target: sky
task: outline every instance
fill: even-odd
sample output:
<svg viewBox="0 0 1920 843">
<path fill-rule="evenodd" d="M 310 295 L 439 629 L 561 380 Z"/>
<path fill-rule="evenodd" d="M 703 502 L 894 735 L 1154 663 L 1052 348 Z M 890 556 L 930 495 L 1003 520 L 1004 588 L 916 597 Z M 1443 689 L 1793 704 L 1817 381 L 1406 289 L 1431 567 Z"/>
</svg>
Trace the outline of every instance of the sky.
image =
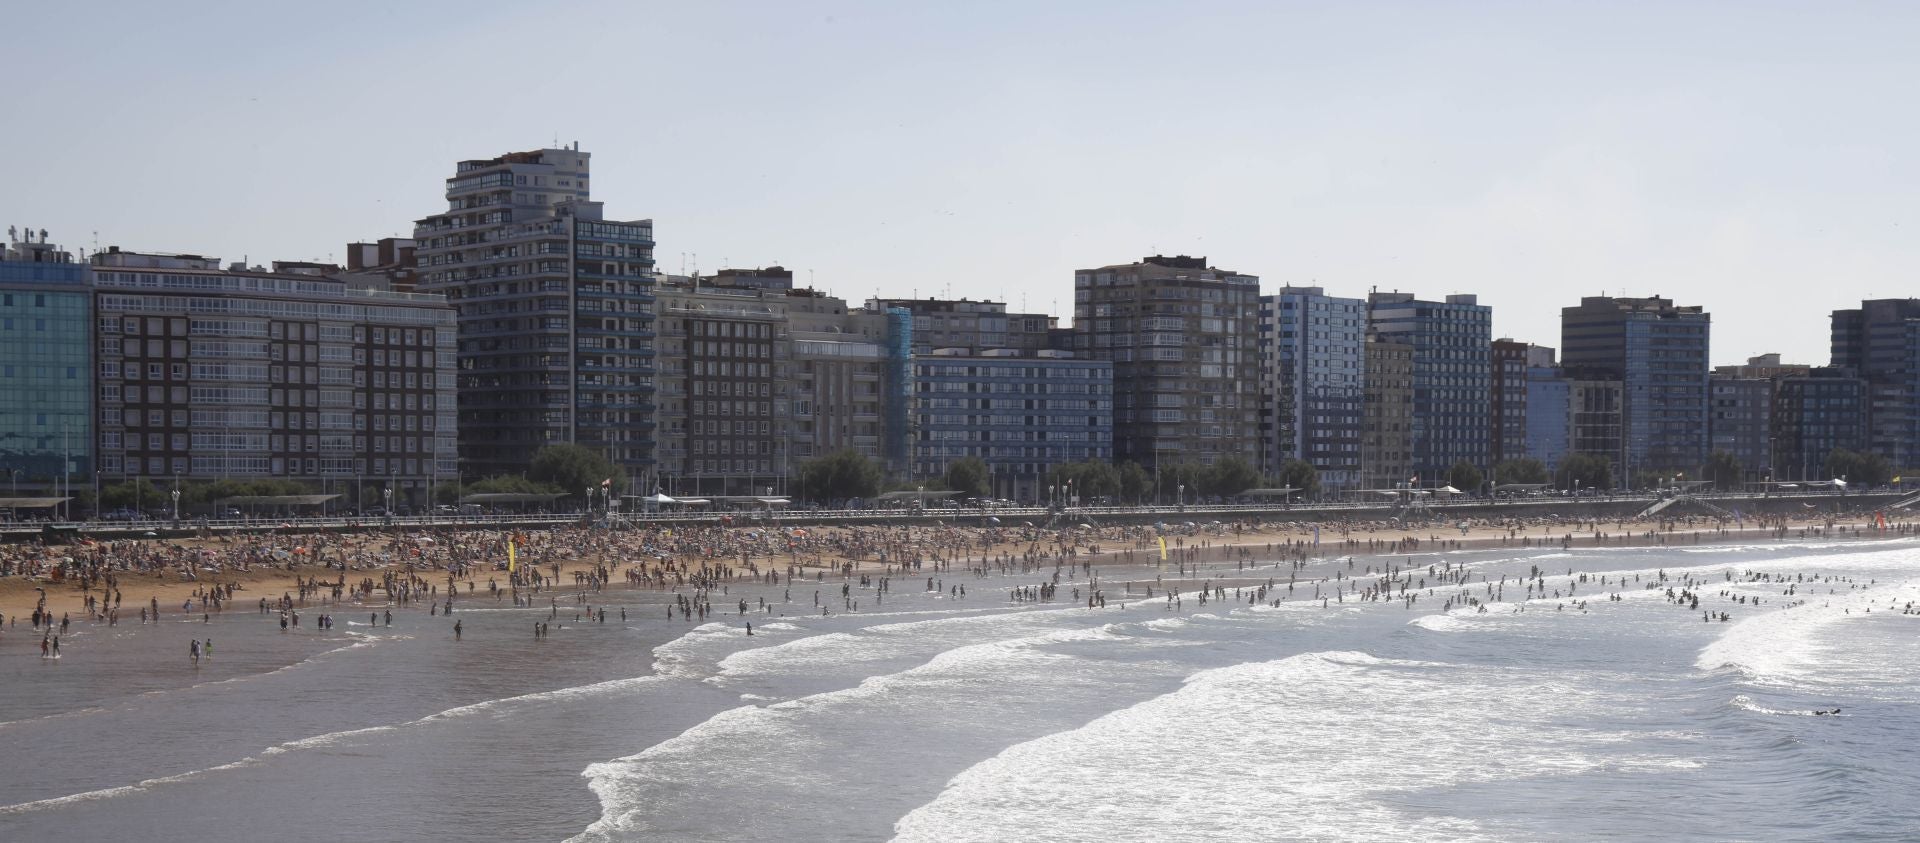
<svg viewBox="0 0 1920 843">
<path fill-rule="evenodd" d="M 1361 298 L 1370 289 L 1476 294 L 1494 309 L 1495 335 L 1559 346 L 1559 309 L 1589 295 L 1661 295 L 1711 312 L 1715 364 L 1773 351 L 1802 363 L 1828 360 L 1828 312 L 1869 298 L 1916 296 L 1920 114 L 1911 104 L 1920 69 L 1920 4 L 1818 3 L 804 2 L 69 2 L 12 7 L 0 24 L 0 77 L 9 80 L 0 145 L 7 168 L 0 215 L 73 247 L 185 252 L 251 260 L 344 260 L 344 243 L 410 234 L 412 221 L 440 210 L 455 161 L 577 141 L 592 155 L 593 193 L 613 219 L 654 219 L 658 268 L 670 272 L 783 264 L 811 284 L 857 302 L 871 295 L 986 298 L 1069 317 L 1073 270 L 1181 252 L 1260 278 L 1267 293 L 1291 283 Z"/>
</svg>

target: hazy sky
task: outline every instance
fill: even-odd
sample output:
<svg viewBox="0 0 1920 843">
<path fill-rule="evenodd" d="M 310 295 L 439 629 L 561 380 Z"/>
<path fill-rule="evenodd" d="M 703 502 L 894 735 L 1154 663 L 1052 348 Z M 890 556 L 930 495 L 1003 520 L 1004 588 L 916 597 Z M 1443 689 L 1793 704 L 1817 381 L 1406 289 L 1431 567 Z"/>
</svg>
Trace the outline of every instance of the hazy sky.
<svg viewBox="0 0 1920 843">
<path fill-rule="evenodd" d="M 442 185 L 456 161 L 577 140 L 593 155 L 593 192 L 614 218 L 654 218 L 661 270 L 782 263 L 838 295 L 983 296 L 1068 315 L 1072 270 L 1180 251 L 1261 276 L 1268 291 L 1292 282 L 1358 297 L 1374 286 L 1437 296 L 1473 291 L 1494 308 L 1497 334 L 1558 346 L 1558 308 L 1591 294 L 1664 295 L 1713 312 L 1715 363 L 1766 351 L 1824 363 L 1829 311 L 1868 297 L 1915 296 L 1920 74 L 1920 5 L 1887 3 L 984 3 L 146 2 L 13 4 L 3 21 L 5 222 L 46 228 L 62 243 L 269 259 L 342 259 L 346 241 L 410 234 L 412 220 L 443 208 Z"/>
</svg>

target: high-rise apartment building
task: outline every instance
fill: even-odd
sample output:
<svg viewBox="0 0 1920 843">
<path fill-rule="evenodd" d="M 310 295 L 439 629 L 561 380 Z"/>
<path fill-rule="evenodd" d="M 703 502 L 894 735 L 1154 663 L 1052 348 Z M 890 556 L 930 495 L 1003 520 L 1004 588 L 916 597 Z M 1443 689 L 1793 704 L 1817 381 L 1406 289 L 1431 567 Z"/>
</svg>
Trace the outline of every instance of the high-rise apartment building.
<svg viewBox="0 0 1920 843">
<path fill-rule="evenodd" d="M 1150 467 L 1181 463 L 1210 464 L 1225 457 L 1239 457 L 1254 465 L 1259 460 L 1258 423 L 1257 277 L 1208 266 L 1206 258 L 1153 256 L 1135 263 L 1075 271 L 1074 351 L 1079 356 L 1112 361 L 1114 369 L 1114 458 Z"/>
<path fill-rule="evenodd" d="M 1672 301 L 1657 296 L 1645 298 L 1584 297 L 1578 306 L 1563 308 L 1561 364 L 1578 378 L 1619 380 L 1623 385 L 1625 419 L 1622 475 L 1629 480 L 1642 471 L 1668 476 L 1676 472 L 1695 472 L 1704 461 L 1708 450 L 1708 358 L 1710 317 L 1700 306 L 1675 306 Z"/>
<path fill-rule="evenodd" d="M 1774 380 L 1770 377 L 1745 377 L 1717 372 L 1709 377 L 1710 399 L 1710 434 L 1712 451 L 1728 453 L 1739 463 L 1744 479 L 1750 481 L 1766 480 L 1772 475 L 1771 422 Z"/>
<path fill-rule="evenodd" d="M 1260 298 L 1257 332 L 1261 378 L 1258 412 L 1261 447 L 1261 470 L 1276 475 L 1287 459 L 1299 459 L 1314 465 L 1324 488 L 1333 491 L 1361 485 L 1362 443 L 1365 427 L 1365 397 L 1367 312 L 1365 300 L 1328 296 L 1321 287 L 1290 287 Z"/>
<path fill-rule="evenodd" d="M 915 478 L 939 478 L 954 461 L 975 456 L 988 464 L 993 496 L 1040 502 L 1049 471 L 1056 465 L 1090 459 L 1111 460 L 1111 361 L 1075 359 L 1070 352 L 1047 350 L 1026 352 L 1010 349 L 988 350 L 973 355 L 954 347 L 915 357 L 915 441 L 912 448 Z"/>
<path fill-rule="evenodd" d="M 954 461 L 975 456 L 988 464 L 993 496 L 1038 501 L 1048 472 L 1058 463 L 1112 458 L 1112 362 L 1077 357 L 1073 352 L 1051 348 L 1055 317 L 1037 313 L 1008 313 L 1005 303 L 973 300 L 875 298 L 867 301 L 867 311 L 904 313 L 911 319 L 913 360 L 911 472 L 916 479 L 937 479 Z"/>
<path fill-rule="evenodd" d="M 1411 444 L 1412 469 L 1429 485 L 1441 485 L 1453 466 L 1462 462 L 1485 470 L 1490 467 L 1491 373 L 1491 307 L 1478 305 L 1476 295 L 1453 294 L 1438 302 L 1418 300 L 1409 292 L 1374 293 L 1368 297 L 1370 330 L 1380 338 L 1408 345 L 1413 348 Z"/>
<path fill-rule="evenodd" d="M 1490 460 L 1496 465 L 1503 461 L 1527 456 L 1527 419 L 1528 405 L 1526 393 L 1529 384 L 1528 363 L 1530 344 L 1503 338 L 1492 341 L 1490 352 L 1492 382 L 1491 391 L 1492 418 L 1489 425 L 1492 435 Z"/>
<path fill-rule="evenodd" d="M 1833 311 L 1831 318 L 1831 365 L 1851 371 L 1868 382 L 1868 448 L 1882 455 L 1898 468 L 1920 467 L 1920 299 L 1884 299 L 1863 301 L 1860 308 Z"/>
<path fill-rule="evenodd" d="M 1625 419 L 1625 390 L 1621 381 L 1610 379 L 1587 379 L 1572 377 L 1567 379 L 1568 453 L 1588 455 L 1604 459 L 1613 466 L 1615 485 L 1624 487 L 1629 481 L 1621 472 Z"/>
<path fill-rule="evenodd" d="M 10 227 L 8 243 L 0 254 L 0 467 L 9 495 L 37 494 L 68 497 L 75 483 L 91 486 L 94 466 L 93 363 L 90 348 L 92 304 L 86 265 L 74 261 L 70 253 L 47 241 L 46 231 L 21 233 Z"/>
<path fill-rule="evenodd" d="M 796 462 L 848 447 L 881 463 L 889 474 L 900 476 L 909 472 L 909 419 L 913 377 L 911 369 L 912 317 L 901 309 L 868 310 L 848 307 L 844 300 L 808 290 L 789 295 L 786 308 L 792 340 L 793 428 L 792 456 Z"/>
<path fill-rule="evenodd" d="M 1849 368 L 1814 368 L 1806 374 L 1782 376 L 1775 381 L 1772 420 L 1777 480 L 1820 481 L 1835 479 L 1826 462 L 1834 449 L 1863 450 L 1867 444 L 1867 381 L 1853 376 Z"/>
<path fill-rule="evenodd" d="M 443 296 L 358 288 L 314 271 L 276 271 L 236 264 L 223 270 L 217 259 L 191 255 L 132 253 L 110 248 L 91 257 L 97 317 L 99 469 L 103 479 L 202 480 L 286 477 L 364 504 L 378 502 L 389 487 L 395 504 L 424 505 L 435 483 L 457 478 L 454 315 Z"/>
<path fill-rule="evenodd" d="M 1370 489 L 1402 488 L 1414 482 L 1411 453 L 1411 438 L 1413 403 L 1413 346 L 1392 342 L 1370 335 L 1364 341 L 1364 387 L 1362 455 L 1362 483 Z"/>
<path fill-rule="evenodd" d="M 1038 313 L 1008 313 L 1006 304 L 1001 302 L 960 300 L 875 298 L 868 301 L 866 307 L 874 312 L 897 307 L 911 314 L 913 326 L 913 352 L 916 356 L 927 355 L 938 349 L 967 349 L 976 352 L 996 349 L 1017 351 L 1028 354 L 1049 348 L 1049 332 L 1055 325 L 1055 317 Z"/>
<path fill-rule="evenodd" d="M 789 290 L 779 287 L 745 287 L 678 279 L 656 287 L 660 361 L 657 382 L 658 486 L 669 494 L 701 497 L 785 494 L 792 466 L 792 346 L 786 311 Z"/>
<path fill-rule="evenodd" d="M 653 230 L 651 220 L 614 221 L 604 218 L 602 204 L 589 200 L 589 156 L 574 145 L 461 162 L 446 183 L 447 211 L 418 219 L 414 233 L 420 290 L 445 294 L 458 311 L 462 472 L 471 475 L 522 472 L 542 445 L 569 442 L 596 449 L 630 475 L 642 475 L 654 465 Z"/>
<path fill-rule="evenodd" d="M 1556 472 L 1564 459 L 1572 452 L 1571 415 L 1571 384 L 1562 371 L 1549 358 L 1533 361 L 1527 369 L 1525 431 L 1527 456 L 1541 461 L 1550 472 Z"/>
</svg>

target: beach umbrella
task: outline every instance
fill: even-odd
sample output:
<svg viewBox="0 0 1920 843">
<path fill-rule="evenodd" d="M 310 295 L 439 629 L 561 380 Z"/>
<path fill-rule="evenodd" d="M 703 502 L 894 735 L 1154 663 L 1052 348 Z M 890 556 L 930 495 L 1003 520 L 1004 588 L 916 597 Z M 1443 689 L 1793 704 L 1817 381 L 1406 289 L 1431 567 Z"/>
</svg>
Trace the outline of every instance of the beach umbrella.
<svg viewBox="0 0 1920 843">
<path fill-rule="evenodd" d="M 988 522 L 994 524 L 998 524 L 1002 522 L 998 517 L 994 517 L 990 516 L 987 520 Z"/>
</svg>

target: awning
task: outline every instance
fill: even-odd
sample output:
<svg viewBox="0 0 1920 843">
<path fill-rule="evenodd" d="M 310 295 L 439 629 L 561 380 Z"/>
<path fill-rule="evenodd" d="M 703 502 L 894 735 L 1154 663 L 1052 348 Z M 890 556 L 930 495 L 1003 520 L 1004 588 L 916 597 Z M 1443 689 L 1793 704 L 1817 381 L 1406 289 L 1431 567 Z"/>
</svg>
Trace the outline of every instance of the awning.
<svg viewBox="0 0 1920 843">
<path fill-rule="evenodd" d="M 873 499 L 879 501 L 914 500 L 928 500 L 949 498 L 963 493 L 959 491 L 939 491 L 935 490 L 917 491 L 907 491 L 903 490 L 884 493 Z"/>
<path fill-rule="evenodd" d="M 229 497 L 217 500 L 215 504 L 225 506 L 316 506 L 341 498 L 339 494 L 319 495 L 240 496 Z"/>
<path fill-rule="evenodd" d="M 559 493 L 546 494 L 528 493 L 476 493 L 462 496 L 460 500 L 464 503 L 486 504 L 491 503 L 547 503 L 567 496 Z"/>
<path fill-rule="evenodd" d="M 0 498 L 0 508 L 23 509 L 30 509 L 51 508 L 70 500 L 70 497 L 20 497 L 16 498 Z"/>
</svg>

